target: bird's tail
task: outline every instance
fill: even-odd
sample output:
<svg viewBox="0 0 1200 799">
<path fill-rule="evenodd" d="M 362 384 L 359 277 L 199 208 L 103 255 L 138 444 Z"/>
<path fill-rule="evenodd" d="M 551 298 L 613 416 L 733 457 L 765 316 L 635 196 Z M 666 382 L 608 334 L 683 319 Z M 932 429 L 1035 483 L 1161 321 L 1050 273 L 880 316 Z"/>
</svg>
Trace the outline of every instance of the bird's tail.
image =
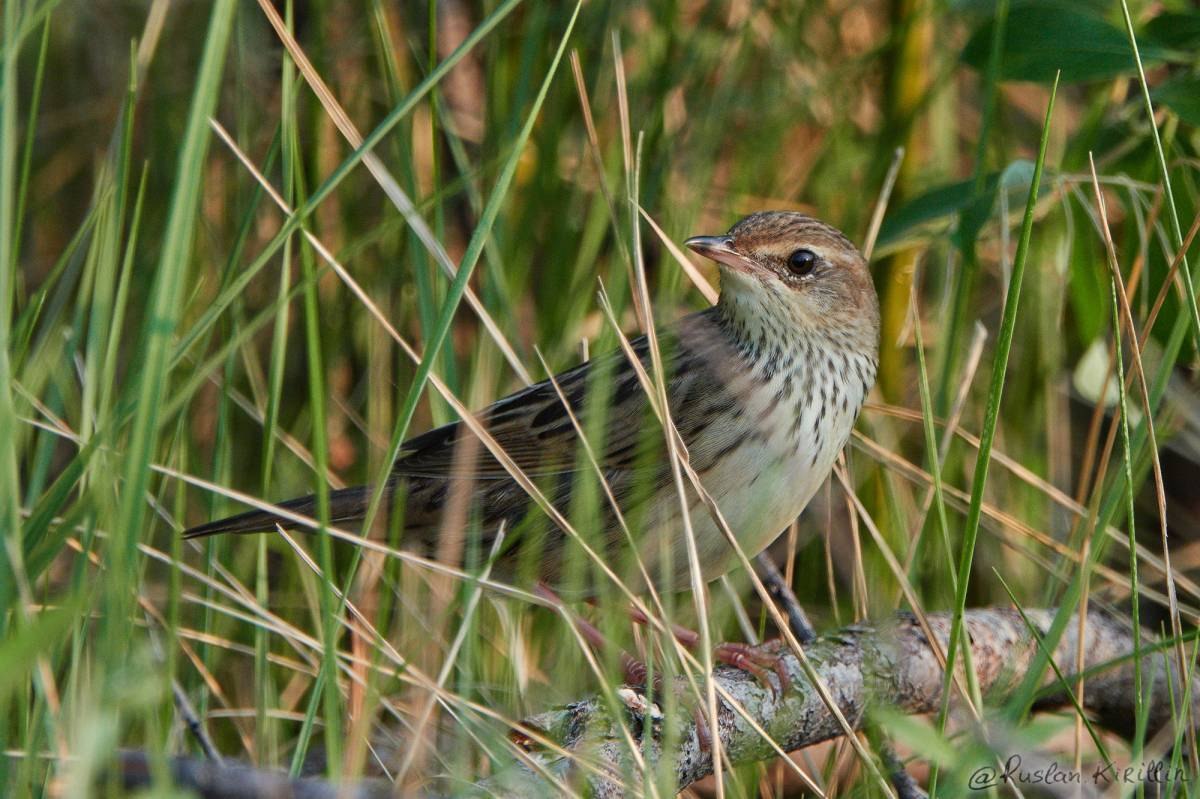
<svg viewBox="0 0 1200 799">
<path fill-rule="evenodd" d="M 269 511 L 255 510 L 189 528 L 183 532 L 183 538 L 196 538 L 225 533 L 254 533 L 272 531 L 277 525 L 286 530 L 308 530 L 311 526 Z M 357 521 L 365 517 L 372 490 L 368 485 L 332 491 L 329 496 L 329 523 L 336 524 Z M 315 519 L 317 515 L 317 499 L 315 494 L 278 503 L 277 508 L 297 515 Z"/>
</svg>

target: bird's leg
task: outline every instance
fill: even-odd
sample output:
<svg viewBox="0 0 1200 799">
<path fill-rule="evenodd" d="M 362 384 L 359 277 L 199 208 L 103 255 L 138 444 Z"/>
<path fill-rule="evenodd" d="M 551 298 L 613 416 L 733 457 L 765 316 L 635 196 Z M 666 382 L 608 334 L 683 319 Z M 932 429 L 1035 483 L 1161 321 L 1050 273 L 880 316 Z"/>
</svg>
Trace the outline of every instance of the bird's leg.
<svg viewBox="0 0 1200 799">
<path fill-rule="evenodd" d="M 781 657 L 758 646 L 737 642 L 727 642 L 715 646 L 713 654 L 716 661 L 749 673 L 762 685 L 777 696 L 790 688 L 790 679 Z M 815 639 L 816 636 L 790 590 L 784 583 L 777 569 L 767 571 L 767 582 L 772 594 L 784 604 L 794 632 L 803 644 Z M 619 656 L 625 680 L 630 684 L 644 687 L 648 670 L 645 664 L 622 649 Z M 569 614 L 584 637 L 593 647 L 607 649 L 610 645 L 605 636 L 593 625 L 574 614 Z M 694 651 L 700 640 L 699 634 L 681 625 L 669 623 L 672 634 L 683 646 Z M 545 583 L 539 583 L 535 592 L 565 611 L 567 606 Z M 633 622 L 646 626 L 650 624 L 644 612 L 635 607 L 630 607 L 628 612 Z M 773 671 L 778 680 L 779 688 L 770 680 L 768 670 Z M 760 557 L 760 566 L 765 559 Z"/>
<path fill-rule="evenodd" d="M 566 611 L 590 645 L 596 648 L 607 648 L 609 644 L 605 636 L 593 625 L 569 611 L 562 600 L 545 583 L 539 583 L 535 589 L 536 593 Z M 620 649 L 619 656 L 625 681 L 631 685 L 645 689 L 648 672 L 646 665 L 625 651 Z M 691 710 L 701 751 L 711 751 L 712 735 L 701 707 L 697 706 Z M 670 627 L 675 638 L 689 650 L 694 650 L 699 641 L 699 634 L 672 622 Z M 646 626 L 650 624 L 648 617 L 636 607 L 629 607 L 629 616 L 634 622 Z M 655 675 L 653 688 L 655 693 L 661 693 L 663 687 L 661 673 Z M 764 681 L 766 674 L 759 669 Z M 755 663 L 751 663 L 753 668 L 759 668 Z"/>
<path fill-rule="evenodd" d="M 765 687 L 777 695 L 779 693 L 768 677 L 766 669 L 770 669 L 777 675 L 782 692 L 790 688 L 790 680 L 781 660 L 777 655 L 764 651 L 759 647 L 744 643 L 730 642 L 717 645 L 714 649 L 714 659 L 719 663 L 729 665 L 751 674 Z M 699 634 L 677 624 L 670 624 L 673 635 L 681 644 L 694 652 L 699 642 Z M 636 623 L 647 625 L 648 621 L 644 614 L 634 608 L 630 608 L 630 616 Z"/>
<path fill-rule="evenodd" d="M 698 633 L 673 622 L 669 624 L 673 635 L 678 642 L 690 650 L 695 648 L 699 641 L 699 637 Z M 634 622 L 648 627 L 650 623 L 648 617 L 640 610 L 636 607 L 631 606 L 629 610 L 629 615 Z"/>
<path fill-rule="evenodd" d="M 545 583 L 540 582 L 535 586 L 534 593 L 553 604 L 567 614 L 582 636 L 595 649 L 609 649 L 611 644 L 601 631 L 589 622 L 571 611 L 563 600 Z M 624 680 L 631 685 L 645 688 L 648 671 L 646 665 L 623 649 L 619 649 L 618 656 Z M 654 686 L 657 691 L 660 678 L 656 677 Z"/>
<path fill-rule="evenodd" d="M 806 645 L 816 640 L 816 633 L 814 628 L 791 588 L 770 556 L 764 551 L 757 556 L 755 560 L 758 565 L 765 588 L 774 601 L 784 610 L 790 629 L 801 645 Z"/>
<path fill-rule="evenodd" d="M 743 643 L 721 643 L 713 653 L 718 661 L 750 673 L 763 685 L 776 694 L 787 691 L 790 686 L 790 679 L 782 660 L 779 656 L 762 648 Z M 756 559 L 764 584 L 772 598 L 784 609 L 790 630 L 803 647 L 816 639 L 816 633 L 793 592 L 772 560 L 764 551 Z M 766 669 L 773 670 L 779 681 L 780 689 L 778 693 L 768 678 Z"/>
<path fill-rule="evenodd" d="M 735 642 L 718 644 L 714 649 L 714 660 L 750 674 L 776 697 L 790 688 L 790 678 L 781 658 L 759 646 Z M 701 751 L 711 751 L 712 732 L 701 708 L 694 707 L 692 714 Z M 621 658 L 628 683 L 645 686 L 646 666 L 622 651 Z M 699 633 L 672 622 L 669 627 L 677 641 L 690 650 L 695 650 L 700 640 Z M 636 623 L 648 626 L 650 621 L 645 614 L 635 607 L 630 607 L 629 616 Z M 586 622 L 580 621 L 582 632 L 584 624 L 590 627 L 595 638 L 587 639 L 595 646 L 603 646 L 605 640 L 600 632 Z M 768 670 L 773 671 L 779 682 L 779 689 L 771 682 Z M 539 585 L 539 591 L 543 590 L 553 597 L 548 588 Z M 660 688 L 656 677 L 656 690 Z"/>
</svg>

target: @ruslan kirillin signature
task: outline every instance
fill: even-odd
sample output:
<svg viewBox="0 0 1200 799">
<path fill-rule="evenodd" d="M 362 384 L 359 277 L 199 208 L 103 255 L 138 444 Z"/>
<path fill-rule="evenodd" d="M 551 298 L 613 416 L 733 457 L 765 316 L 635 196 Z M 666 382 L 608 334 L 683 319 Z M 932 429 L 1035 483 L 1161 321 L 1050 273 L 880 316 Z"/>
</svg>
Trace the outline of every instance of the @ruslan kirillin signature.
<svg viewBox="0 0 1200 799">
<path fill-rule="evenodd" d="M 1172 768 L 1170 764 L 1155 760 L 1135 765 L 1121 766 L 1110 762 L 1098 764 L 1089 770 L 1078 770 L 1060 765 L 1053 761 L 1039 761 L 1036 766 L 1024 765 L 1021 754 L 1013 754 L 1001 765 L 983 766 L 970 773 L 967 785 L 973 790 L 982 790 L 1007 784 L 1028 785 L 1081 785 L 1086 783 L 1102 787 L 1112 785 L 1135 785 L 1141 783 L 1165 784 L 1169 782 L 1182 783 L 1190 781 L 1188 773 L 1180 767 Z"/>
</svg>

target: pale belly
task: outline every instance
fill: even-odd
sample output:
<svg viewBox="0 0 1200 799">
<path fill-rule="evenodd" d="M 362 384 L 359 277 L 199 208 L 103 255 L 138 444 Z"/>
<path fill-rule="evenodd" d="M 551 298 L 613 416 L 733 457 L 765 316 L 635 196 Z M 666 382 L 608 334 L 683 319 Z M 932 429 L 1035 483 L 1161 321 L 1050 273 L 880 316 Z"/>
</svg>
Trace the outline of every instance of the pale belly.
<svg viewBox="0 0 1200 799">
<path fill-rule="evenodd" d="M 821 435 L 812 434 L 817 408 L 803 408 L 798 424 L 795 405 L 782 405 L 757 418 L 765 435 L 740 447 L 699 476 L 702 484 L 716 502 L 722 517 L 747 558 L 752 558 L 768 546 L 804 509 L 812 497 L 824 483 L 853 426 L 862 399 L 855 396 L 845 411 L 835 410 L 820 420 Z M 690 561 L 680 501 L 664 505 L 641 548 L 643 559 L 660 590 L 684 591 L 692 586 Z M 710 582 L 740 565 L 742 561 L 712 515 L 691 488 L 685 474 L 688 513 L 703 583 Z M 670 557 L 674 562 L 664 571 L 662 536 L 671 536 Z"/>
</svg>

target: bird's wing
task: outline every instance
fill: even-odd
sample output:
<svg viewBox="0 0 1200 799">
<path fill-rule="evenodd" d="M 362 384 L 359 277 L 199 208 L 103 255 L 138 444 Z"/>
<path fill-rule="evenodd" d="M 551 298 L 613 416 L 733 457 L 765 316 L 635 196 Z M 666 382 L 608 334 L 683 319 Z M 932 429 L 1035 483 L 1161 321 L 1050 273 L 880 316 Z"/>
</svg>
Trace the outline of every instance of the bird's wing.
<svg viewBox="0 0 1200 799">
<path fill-rule="evenodd" d="M 603 429 L 603 438 L 592 448 L 605 478 L 622 509 L 653 496 L 669 479 L 669 464 L 664 454 L 664 437 L 637 374 L 623 351 L 589 361 L 556 377 L 562 398 L 549 380 L 498 401 L 477 415 L 489 434 L 522 471 L 539 483 L 551 478 L 550 500 L 562 509 L 572 494 L 576 470 L 593 468 L 581 455 L 575 426 L 563 405 L 563 396 L 583 430 Z M 404 484 L 406 528 L 428 534 L 436 530 L 450 487 L 458 477 L 476 481 L 472 492 L 481 503 L 484 523 L 493 529 L 498 521 L 519 519 L 529 500 L 508 471 L 463 423 L 458 422 L 429 431 L 406 442 L 392 469 L 392 482 Z M 670 413 L 696 465 L 718 456 L 735 426 L 715 424 L 736 402 L 737 358 L 709 310 L 687 317 L 660 334 Z M 185 536 L 269 530 L 276 525 L 295 530 L 295 521 L 266 511 L 252 511 L 189 529 Z M 333 492 L 330 497 L 330 520 L 341 524 L 363 518 L 371 490 L 360 487 Z M 283 508 L 307 517 L 316 515 L 314 495 L 280 503 Z M 636 355 L 648 372 L 650 359 L 648 339 L 641 336 L 630 343 Z M 606 402 L 591 402 L 588 392 L 605 391 Z"/>
<path fill-rule="evenodd" d="M 636 456 L 648 422 L 649 406 L 637 375 L 622 352 L 591 360 L 555 377 L 561 396 L 549 379 L 496 402 L 476 415 L 478 420 L 493 440 L 520 469 L 532 477 L 569 472 L 578 468 L 578 434 L 564 403 L 564 398 L 580 427 L 589 431 L 597 414 L 609 415 L 603 445 L 597 455 L 604 466 L 618 466 Z M 404 444 L 392 472 L 396 477 L 433 479 L 463 477 L 484 481 L 510 478 L 508 470 L 478 441 L 474 433 L 462 422 L 454 422 L 415 437 Z M 606 387 L 609 393 L 607 407 L 596 407 L 588 393 Z M 643 337 L 633 342 L 641 357 L 645 353 L 646 342 Z"/>
<path fill-rule="evenodd" d="M 480 412 L 476 417 L 512 461 L 531 477 L 566 474 L 590 466 L 578 450 L 578 433 L 563 402 L 564 397 L 580 427 L 593 435 L 604 417 L 603 438 L 592 447 L 601 468 L 607 476 L 634 470 L 659 470 L 664 459 L 653 455 L 663 448 L 663 435 L 639 377 L 622 350 L 584 363 L 556 377 L 559 392 L 548 379 L 501 400 Z M 690 430 L 699 423 L 688 410 L 700 406 L 718 409 L 729 400 L 713 363 L 715 337 L 710 330 L 709 311 L 691 316 L 659 334 L 672 416 L 686 442 Z M 473 432 L 459 421 L 421 434 L 405 443 L 392 472 L 397 478 L 438 479 L 461 477 L 484 481 L 510 478 L 509 471 L 476 440 Z M 648 373 L 650 369 L 649 343 L 643 335 L 631 340 L 631 347 Z M 605 402 L 593 401 L 593 391 L 607 392 Z"/>
</svg>

